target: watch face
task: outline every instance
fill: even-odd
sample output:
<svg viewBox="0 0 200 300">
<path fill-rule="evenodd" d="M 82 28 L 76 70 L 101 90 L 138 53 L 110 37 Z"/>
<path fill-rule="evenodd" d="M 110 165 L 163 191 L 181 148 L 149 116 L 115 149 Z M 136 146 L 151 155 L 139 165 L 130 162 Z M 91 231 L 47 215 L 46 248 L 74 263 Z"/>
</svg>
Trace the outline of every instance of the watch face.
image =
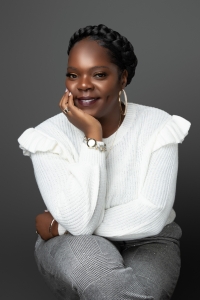
<svg viewBox="0 0 200 300">
<path fill-rule="evenodd" d="M 87 143 L 89 147 L 94 147 L 96 145 L 96 141 L 93 139 L 89 139 Z"/>
</svg>

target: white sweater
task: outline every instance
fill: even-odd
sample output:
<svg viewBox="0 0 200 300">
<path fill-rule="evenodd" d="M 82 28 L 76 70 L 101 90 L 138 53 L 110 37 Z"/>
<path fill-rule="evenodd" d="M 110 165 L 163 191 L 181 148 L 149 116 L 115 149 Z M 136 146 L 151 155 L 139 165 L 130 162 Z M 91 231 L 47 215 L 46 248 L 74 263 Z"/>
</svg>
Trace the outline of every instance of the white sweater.
<svg viewBox="0 0 200 300">
<path fill-rule="evenodd" d="M 108 152 L 111 145 L 113 147 L 106 158 L 107 153 L 88 148 L 83 141 L 84 134 L 68 121 L 67 117 L 61 113 L 45 121 L 36 127 L 27 129 L 18 139 L 20 146 L 24 154 L 30 156 L 33 164 L 36 180 L 43 199 L 47 208 L 59 224 L 59 234 L 63 234 L 67 229 L 72 235 L 94 234 L 106 237 L 112 240 L 125 240 L 136 239 L 154 235 L 159 233 L 165 225 L 171 223 L 175 218 L 173 207 L 175 197 L 178 162 L 178 143 L 182 142 L 190 127 L 190 122 L 179 116 L 172 116 L 161 110 L 155 108 L 129 103 L 126 117 L 118 130 L 115 139 L 115 133 L 108 138 L 103 139 L 107 146 Z"/>
</svg>

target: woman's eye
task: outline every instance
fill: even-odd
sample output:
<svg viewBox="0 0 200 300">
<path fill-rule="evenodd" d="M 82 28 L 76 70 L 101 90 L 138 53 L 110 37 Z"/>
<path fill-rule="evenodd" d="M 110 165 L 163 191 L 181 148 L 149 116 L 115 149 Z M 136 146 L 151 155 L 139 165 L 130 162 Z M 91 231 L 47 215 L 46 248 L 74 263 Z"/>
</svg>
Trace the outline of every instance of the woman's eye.
<svg viewBox="0 0 200 300">
<path fill-rule="evenodd" d="M 77 77 L 77 75 L 72 73 L 66 73 L 66 77 L 71 78 L 73 79 Z"/>
<path fill-rule="evenodd" d="M 106 77 L 106 73 L 99 73 L 95 74 L 95 77 L 100 78 Z"/>
</svg>

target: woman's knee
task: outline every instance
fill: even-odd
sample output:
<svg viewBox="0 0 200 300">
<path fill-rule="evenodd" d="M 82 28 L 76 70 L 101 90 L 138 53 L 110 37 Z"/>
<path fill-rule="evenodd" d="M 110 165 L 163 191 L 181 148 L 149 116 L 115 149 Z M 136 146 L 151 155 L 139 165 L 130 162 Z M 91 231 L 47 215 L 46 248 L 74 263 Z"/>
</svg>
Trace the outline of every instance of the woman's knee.
<svg viewBox="0 0 200 300">
<path fill-rule="evenodd" d="M 65 274 L 66 270 L 70 271 L 70 267 L 74 262 L 74 256 L 69 244 L 67 235 L 63 235 L 54 238 L 47 241 L 42 240 L 40 236 L 39 236 L 35 246 L 35 259 L 38 266 L 39 270 L 42 274 L 42 275 L 51 274 L 56 274 L 60 277 L 61 274 Z"/>
<path fill-rule="evenodd" d="M 91 235 L 86 235 L 74 236 L 70 235 L 59 236 L 46 242 L 39 237 L 36 243 L 35 250 L 35 258 L 39 269 L 42 274 L 49 273 L 53 274 L 58 273 L 61 277 L 66 276 L 78 283 L 82 276 L 87 273 L 87 275 L 97 279 L 102 274 L 110 272 L 114 269 L 124 267 L 123 259 L 115 246 L 106 239 L 99 236 Z"/>
</svg>

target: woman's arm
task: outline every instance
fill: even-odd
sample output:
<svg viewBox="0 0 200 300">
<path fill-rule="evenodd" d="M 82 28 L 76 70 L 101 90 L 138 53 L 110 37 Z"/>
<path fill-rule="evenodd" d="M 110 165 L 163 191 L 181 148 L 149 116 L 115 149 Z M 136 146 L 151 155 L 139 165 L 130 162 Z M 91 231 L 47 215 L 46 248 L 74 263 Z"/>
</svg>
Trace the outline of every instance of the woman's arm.
<svg viewBox="0 0 200 300">
<path fill-rule="evenodd" d="M 37 152 L 31 154 L 36 180 L 40 191 L 47 208 L 58 223 L 62 225 L 67 230 L 74 235 L 87 234 L 92 234 L 102 221 L 104 215 L 106 184 L 106 169 L 105 152 L 100 152 L 99 150 L 89 149 L 85 143 L 82 143 L 79 159 L 78 163 L 70 163 L 58 155 L 47 152 Z"/>
<path fill-rule="evenodd" d="M 74 235 L 87 234 L 92 234 L 101 222 L 104 214 L 106 185 L 106 172 L 105 153 L 95 149 L 89 149 L 85 143 L 82 143 L 78 157 L 77 152 L 72 154 L 73 150 L 70 141 L 64 145 L 59 139 L 61 135 L 59 128 L 53 127 L 50 120 L 48 131 L 42 132 L 32 128 L 25 131 L 18 140 L 22 149 L 24 154 L 31 156 L 37 183 L 46 206 L 51 214 L 59 224 L 60 229 L 63 233 L 63 227 Z M 98 141 L 102 141 L 102 127 L 98 120 L 74 106 L 73 96 L 66 92 L 60 101 L 59 105 L 62 111 L 67 106 L 69 110 L 66 117 L 73 125 L 82 131 L 85 136 L 96 139 Z M 53 138 L 47 134 L 52 130 L 54 131 Z M 64 141 L 66 136 L 63 136 Z M 45 123 L 45 130 L 47 123 Z"/>
<path fill-rule="evenodd" d="M 102 224 L 96 229 L 95 234 L 101 235 L 109 237 L 124 236 L 124 240 L 127 236 L 131 235 L 133 239 L 141 238 L 147 236 L 155 235 L 161 231 L 167 220 L 174 203 L 175 196 L 178 165 L 178 144 L 171 144 L 162 147 L 154 152 L 152 154 L 146 178 L 138 198 L 132 200 L 128 203 L 110 208 L 106 210 Z"/>
</svg>

